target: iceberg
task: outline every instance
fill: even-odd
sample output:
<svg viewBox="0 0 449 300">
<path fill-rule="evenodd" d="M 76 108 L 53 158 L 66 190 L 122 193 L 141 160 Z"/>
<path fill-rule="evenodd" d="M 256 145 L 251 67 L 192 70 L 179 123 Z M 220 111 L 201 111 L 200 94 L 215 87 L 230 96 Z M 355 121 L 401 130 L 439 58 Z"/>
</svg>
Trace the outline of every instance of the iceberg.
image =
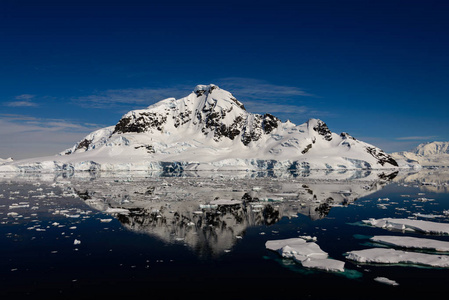
<svg viewBox="0 0 449 300">
<path fill-rule="evenodd" d="M 429 234 L 445 235 L 449 235 L 449 223 L 442 223 L 427 221 L 419 220 L 403 219 L 387 218 L 377 219 L 371 218 L 368 220 L 363 220 L 363 223 L 376 227 L 383 228 L 389 230 L 409 230 Z"/>
<path fill-rule="evenodd" d="M 344 272 L 344 262 L 328 258 L 328 254 L 321 249 L 315 242 L 309 242 L 302 238 L 290 238 L 290 239 L 267 241 L 265 245 L 267 249 L 278 252 L 283 258 L 291 258 L 306 268 L 318 269 L 333 272 Z"/>
<path fill-rule="evenodd" d="M 396 281 L 389 279 L 385 277 L 377 277 L 373 279 L 375 280 L 375 281 L 389 285 L 395 286 L 399 285 Z"/>
<path fill-rule="evenodd" d="M 449 242 L 429 239 L 423 238 L 417 238 L 405 236 L 375 236 L 369 239 L 374 242 L 392 246 L 407 248 L 425 250 L 435 251 L 442 252 L 449 252 Z"/>
<path fill-rule="evenodd" d="M 421 253 L 411 252 L 399 250 L 383 248 L 373 248 L 347 252 L 347 259 L 362 263 L 391 264 L 397 264 L 418 265 L 443 268 L 449 268 L 449 257 L 444 255 L 436 255 Z"/>
</svg>

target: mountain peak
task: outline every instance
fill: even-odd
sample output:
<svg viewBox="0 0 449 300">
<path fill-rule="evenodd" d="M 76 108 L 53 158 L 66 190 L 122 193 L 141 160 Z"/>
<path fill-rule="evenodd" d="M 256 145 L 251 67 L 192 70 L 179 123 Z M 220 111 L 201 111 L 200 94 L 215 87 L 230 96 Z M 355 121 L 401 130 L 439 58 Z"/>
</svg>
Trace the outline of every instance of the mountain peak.
<svg viewBox="0 0 449 300">
<path fill-rule="evenodd" d="M 431 155 L 445 154 L 449 154 L 449 142 L 445 142 L 433 141 L 435 142 L 430 142 L 421 144 L 416 147 L 412 152 L 416 154 L 424 156 Z"/>
<path fill-rule="evenodd" d="M 312 118 L 307 121 L 307 125 L 310 131 L 310 129 L 312 129 L 320 135 L 322 135 L 323 136 L 325 140 L 330 141 L 332 140 L 332 133 L 329 129 L 326 123 L 319 119 Z"/>
<path fill-rule="evenodd" d="M 194 92 L 198 97 L 204 94 L 205 93 L 210 93 L 215 89 L 219 89 L 219 87 L 213 84 L 208 84 L 210 85 L 198 85 L 194 88 Z"/>
</svg>

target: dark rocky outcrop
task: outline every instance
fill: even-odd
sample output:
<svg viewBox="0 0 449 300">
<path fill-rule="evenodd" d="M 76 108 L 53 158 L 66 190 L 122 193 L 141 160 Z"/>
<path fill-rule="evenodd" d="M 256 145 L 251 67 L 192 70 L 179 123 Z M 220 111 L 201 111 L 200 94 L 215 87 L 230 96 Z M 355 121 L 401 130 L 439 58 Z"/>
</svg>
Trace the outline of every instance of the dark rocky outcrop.
<svg viewBox="0 0 449 300">
<path fill-rule="evenodd" d="M 323 136 L 325 140 L 330 141 L 332 140 L 332 133 L 329 129 L 327 125 L 323 121 L 319 120 L 318 119 L 317 125 L 313 127 L 313 131 L 314 130 L 319 134 Z"/>
<path fill-rule="evenodd" d="M 378 163 L 382 165 L 383 167 L 385 164 L 389 164 L 395 167 L 398 167 L 398 164 L 395 159 L 381 150 L 374 147 L 366 147 L 367 152 L 377 159 Z"/>
</svg>

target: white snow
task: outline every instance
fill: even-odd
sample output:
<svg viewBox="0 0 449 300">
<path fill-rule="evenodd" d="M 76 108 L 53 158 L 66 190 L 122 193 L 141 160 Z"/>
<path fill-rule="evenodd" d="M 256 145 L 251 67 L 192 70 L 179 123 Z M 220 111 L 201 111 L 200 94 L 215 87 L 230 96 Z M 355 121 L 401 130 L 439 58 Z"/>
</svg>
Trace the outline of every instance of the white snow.
<svg viewBox="0 0 449 300">
<path fill-rule="evenodd" d="M 10 158 L 4 159 L 0 158 L 0 165 L 13 162 L 13 160 L 10 156 Z"/>
<path fill-rule="evenodd" d="M 364 223 L 377 227 L 382 228 L 389 230 L 410 230 L 419 232 L 427 234 L 432 234 L 449 235 L 449 223 L 441 223 L 421 220 L 401 219 L 390 218 L 376 219 L 371 218 L 368 220 L 363 220 Z"/>
<path fill-rule="evenodd" d="M 419 238 L 404 236 L 374 236 L 369 240 L 376 242 L 388 245 L 401 247 L 408 248 L 428 250 L 444 252 L 449 252 L 449 242 L 430 239 L 424 238 Z"/>
<path fill-rule="evenodd" d="M 169 98 L 143 109 L 131 111 L 122 117 L 142 128 L 143 132 L 115 132 L 116 126 L 111 126 L 97 130 L 88 135 L 69 149 L 60 153 L 60 155 L 9 162 L 0 165 L 0 171 L 125 171 L 134 171 L 163 170 L 168 164 L 176 169 L 191 170 L 264 170 L 269 169 L 290 170 L 291 168 L 300 170 L 319 169 L 390 169 L 396 167 L 389 163 L 379 163 L 379 158 L 384 159 L 389 157 L 383 151 L 374 146 L 355 139 L 347 134 L 338 134 L 330 132 L 322 120 L 312 119 L 298 126 L 290 122 L 283 123 L 274 117 L 253 114 L 245 110 L 242 104 L 228 92 L 214 85 L 198 85 L 190 95 L 180 99 Z M 235 133 L 232 138 L 215 130 L 224 126 Z M 218 116 L 213 126 L 205 125 L 211 119 L 211 112 Z M 269 118 L 273 125 L 261 125 L 263 118 Z M 251 140 L 247 145 L 243 142 L 249 135 Z"/>
<path fill-rule="evenodd" d="M 410 252 L 400 250 L 381 248 L 373 248 L 367 249 L 347 252 L 347 259 L 363 263 L 395 264 L 402 264 L 421 265 L 435 267 L 449 268 L 449 257 L 444 255 L 435 255 L 422 253 Z"/>
<path fill-rule="evenodd" d="M 265 245 L 267 249 L 278 252 L 283 258 L 291 258 L 303 266 L 307 268 L 319 269 L 332 272 L 344 272 L 344 262 L 328 258 L 328 254 L 321 249 L 315 242 L 309 242 L 302 238 L 292 238 L 290 239 L 267 241 Z"/>
</svg>

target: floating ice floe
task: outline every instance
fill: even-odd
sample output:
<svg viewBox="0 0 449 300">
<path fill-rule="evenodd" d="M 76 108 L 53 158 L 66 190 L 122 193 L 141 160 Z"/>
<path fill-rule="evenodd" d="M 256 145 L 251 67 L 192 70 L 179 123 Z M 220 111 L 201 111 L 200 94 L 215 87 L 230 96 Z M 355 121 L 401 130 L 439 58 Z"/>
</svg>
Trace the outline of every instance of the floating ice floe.
<svg viewBox="0 0 449 300">
<path fill-rule="evenodd" d="M 364 223 L 377 227 L 382 228 L 389 230 L 410 230 L 420 232 L 427 234 L 432 234 L 449 235 L 449 223 L 442 223 L 427 221 L 420 220 L 402 219 L 389 218 L 377 219 L 370 218 L 369 220 L 363 220 Z"/>
<path fill-rule="evenodd" d="M 373 279 L 375 280 L 375 281 L 389 285 L 395 286 L 399 285 L 396 281 L 389 279 L 385 277 L 377 277 Z"/>
<path fill-rule="evenodd" d="M 321 249 L 315 242 L 309 242 L 302 238 L 292 238 L 290 239 L 267 241 L 265 245 L 267 249 L 278 252 L 283 258 L 291 258 L 306 268 L 319 269 L 332 272 L 344 272 L 344 262 L 328 258 L 328 254 Z"/>
<path fill-rule="evenodd" d="M 407 248 L 416 249 L 444 252 L 449 252 L 449 242 L 430 239 L 410 237 L 406 236 L 374 236 L 369 240 L 379 243 L 387 245 Z"/>
<path fill-rule="evenodd" d="M 111 214 L 128 214 L 131 212 L 127 209 L 119 208 L 108 208 L 106 211 L 106 213 Z"/>
<path fill-rule="evenodd" d="M 347 259 L 362 263 L 392 264 L 422 265 L 425 266 L 445 268 L 449 268 L 449 257 L 444 255 L 435 255 L 422 253 L 410 252 L 400 250 L 381 248 L 373 248 L 347 252 Z"/>
<path fill-rule="evenodd" d="M 218 199 L 216 200 L 210 201 L 210 205 L 233 205 L 242 204 L 242 201 L 240 200 L 234 200 L 222 199 Z"/>
<path fill-rule="evenodd" d="M 443 218 L 447 216 L 443 215 L 429 214 L 427 214 L 417 213 L 413 213 L 413 214 L 415 217 L 428 218 Z"/>
</svg>

